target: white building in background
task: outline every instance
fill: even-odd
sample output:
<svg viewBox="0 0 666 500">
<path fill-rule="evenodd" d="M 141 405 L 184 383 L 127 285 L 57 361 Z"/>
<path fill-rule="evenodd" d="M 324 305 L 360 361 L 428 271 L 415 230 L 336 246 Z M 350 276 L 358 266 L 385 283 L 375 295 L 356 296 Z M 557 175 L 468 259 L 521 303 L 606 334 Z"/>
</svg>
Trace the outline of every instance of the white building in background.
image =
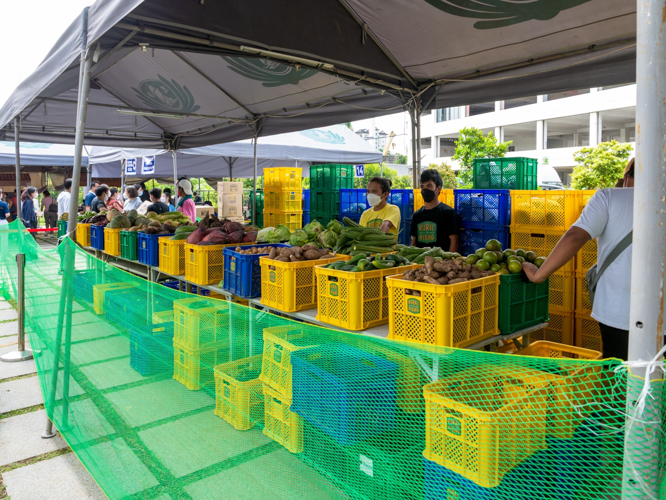
<svg viewBox="0 0 666 500">
<path fill-rule="evenodd" d="M 620 86 L 588 89 L 502 101 L 490 102 L 429 111 L 421 116 L 421 163 L 424 168 L 430 163 L 448 163 L 456 170 L 460 166 L 450 158 L 455 152 L 455 142 L 461 129 L 471 127 L 479 128 L 486 134 L 491 131 L 501 140 L 514 142 L 506 156 L 538 158 L 540 164 L 547 164 L 555 168 L 564 183 L 569 184 L 569 176 L 574 165 L 573 153 L 583 147 L 594 146 L 601 142 L 613 140 L 623 143 L 631 143 L 635 149 L 635 138 L 636 84 Z M 408 156 L 411 163 L 411 151 Z"/>
<path fill-rule="evenodd" d="M 371 134 L 370 130 L 365 128 L 355 131 L 356 134 L 374 147 L 379 151 L 383 151 L 386 145 L 389 134 L 384 131 L 374 127 L 374 132 L 375 133 Z"/>
</svg>

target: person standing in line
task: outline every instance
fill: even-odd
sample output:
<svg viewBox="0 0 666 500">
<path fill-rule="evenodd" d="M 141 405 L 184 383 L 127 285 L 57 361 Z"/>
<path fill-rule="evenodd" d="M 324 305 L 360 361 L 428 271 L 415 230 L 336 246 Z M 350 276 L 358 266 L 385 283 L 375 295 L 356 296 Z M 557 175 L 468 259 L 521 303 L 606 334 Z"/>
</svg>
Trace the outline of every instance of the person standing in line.
<svg viewBox="0 0 666 500">
<path fill-rule="evenodd" d="M 47 228 L 53 228 L 57 227 L 57 204 L 55 199 L 51 196 L 49 191 L 45 189 L 41 203 L 41 209 L 44 214 L 45 220 L 45 224 Z"/>
<path fill-rule="evenodd" d="M 8 204 L 0 199 L 0 230 L 7 229 L 8 222 L 8 218 L 11 216 L 10 211 Z"/>
<path fill-rule="evenodd" d="M 168 205 L 170 213 L 171 212 L 175 211 L 175 201 L 172 196 L 171 197 L 172 192 L 170 188 L 165 188 L 163 193 L 161 197 L 161 201 L 166 204 Z"/>
<path fill-rule="evenodd" d="M 117 188 L 111 187 L 109 190 L 109 198 L 106 204 L 108 210 L 115 210 L 121 212 L 123 211 L 123 203 L 118 200 L 119 196 L 119 192 Z"/>
<path fill-rule="evenodd" d="M 103 208 L 106 212 L 106 201 L 108 200 L 108 196 L 109 189 L 107 185 L 103 184 L 96 188 L 95 193 L 96 197 L 93 201 L 91 207 L 91 211 L 98 213 L 102 211 Z"/>
<path fill-rule="evenodd" d="M 194 192 L 194 200 L 195 204 L 202 204 L 203 202 L 202 198 L 201 197 L 198 192 Z"/>
<path fill-rule="evenodd" d="M 90 190 L 84 199 L 85 211 L 91 211 L 91 209 L 92 203 L 95 198 L 95 191 L 97 187 L 101 184 L 97 181 L 93 181 L 90 187 Z"/>
<path fill-rule="evenodd" d="M 161 190 L 158 188 L 153 188 L 150 192 L 150 196 L 152 204 L 147 207 L 147 212 L 154 212 L 158 215 L 169 212 L 169 206 L 160 200 L 161 194 Z"/>
<path fill-rule="evenodd" d="M 14 195 L 9 198 L 10 213 L 12 220 L 13 221 L 17 220 L 18 216 L 18 211 L 17 204 L 16 195 L 14 192 Z"/>
<path fill-rule="evenodd" d="M 66 179 L 64 182 L 64 190 L 58 195 L 57 202 L 58 209 L 57 213 L 59 219 L 64 213 L 69 213 L 70 206 L 71 192 L 72 179 Z"/>
<path fill-rule="evenodd" d="M 425 205 L 414 213 L 410 227 L 411 245 L 421 248 L 426 247 L 439 247 L 446 252 L 457 252 L 459 243 L 458 236 L 458 222 L 455 210 L 442 202 L 438 199 L 443 187 L 442 179 L 438 171 L 434 169 L 428 169 L 421 172 L 420 182 L 421 192 Z"/>
<path fill-rule="evenodd" d="M 390 180 L 379 177 L 373 177 L 368 184 L 366 196 L 370 208 L 363 212 L 360 218 L 359 225 L 366 227 L 373 227 L 380 228 L 382 232 L 397 235 L 399 231 L 401 218 L 400 210 L 397 206 L 387 203 L 388 198 L 392 184 Z"/>
<path fill-rule="evenodd" d="M 623 188 L 610 188 L 598 190 L 588 202 L 579 218 L 563 236 L 540 268 L 528 262 L 523 262 L 523 268 L 528 278 L 535 283 L 541 283 L 572 259 L 585 244 L 592 239 L 597 238 L 598 271 L 612 252 L 633 230 L 634 180 L 634 158 L 625 167 L 623 182 Z M 599 322 L 602 341 L 604 358 L 618 358 L 627 361 L 628 351 L 630 299 L 631 287 L 632 248 L 630 243 L 607 268 L 598 280 L 591 316 Z"/>
<path fill-rule="evenodd" d="M 123 210 L 127 212 L 138 209 L 141 206 L 142 202 L 139 197 L 137 189 L 133 186 L 128 186 L 125 191 L 127 198 L 124 203 Z"/>
<path fill-rule="evenodd" d="M 142 203 L 146 201 L 150 201 L 150 197 L 148 191 L 146 191 L 146 187 L 144 182 L 139 182 L 141 183 L 137 183 L 134 187 L 137 189 L 138 195 Z"/>
<path fill-rule="evenodd" d="M 38 192 L 35 187 L 28 187 L 21 196 L 21 218 L 26 228 L 37 228 L 37 218 L 33 201 L 37 196 Z"/>
<path fill-rule="evenodd" d="M 193 223 L 196 221 L 196 207 L 192 195 L 192 185 L 190 181 L 186 179 L 181 179 L 178 183 L 178 192 L 179 198 L 177 210 L 188 216 Z"/>
</svg>

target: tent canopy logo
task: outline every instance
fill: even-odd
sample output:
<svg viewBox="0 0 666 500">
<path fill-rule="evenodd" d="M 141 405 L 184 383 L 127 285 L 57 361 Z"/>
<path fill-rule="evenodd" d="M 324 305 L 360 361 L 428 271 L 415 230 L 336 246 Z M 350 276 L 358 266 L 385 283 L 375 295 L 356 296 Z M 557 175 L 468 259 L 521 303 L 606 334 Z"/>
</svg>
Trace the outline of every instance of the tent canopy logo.
<svg viewBox="0 0 666 500">
<path fill-rule="evenodd" d="M 331 131 L 324 130 L 318 129 L 313 129 L 309 130 L 299 131 L 300 134 L 304 136 L 317 142 L 328 144 L 345 144 L 345 138 L 342 136 Z"/>
<path fill-rule="evenodd" d="M 277 62 L 269 60 L 253 58 L 225 57 L 221 57 L 228 63 L 228 68 L 240 75 L 253 80 L 262 82 L 263 87 L 276 87 L 286 85 L 294 85 L 299 83 L 300 81 L 311 77 L 318 73 L 318 70 L 300 68 L 300 69 Z"/>
<path fill-rule="evenodd" d="M 543 21 L 553 19 L 562 11 L 586 3 L 592 0 L 533 0 L 529 2 L 518 2 L 514 0 L 473 0 L 424 0 L 433 6 L 449 14 L 457 16 L 483 20 L 474 24 L 474 28 L 481 30 L 501 28 L 528 21 L 535 20 Z"/>
<path fill-rule="evenodd" d="M 193 113 L 200 109 L 200 106 L 195 105 L 194 99 L 191 93 L 187 87 L 181 86 L 174 80 L 169 81 L 163 76 L 158 74 L 158 80 L 150 79 L 142 81 L 137 88 L 131 87 L 140 99 L 152 109 L 156 109 L 162 111 L 174 111 L 184 113 Z"/>
</svg>

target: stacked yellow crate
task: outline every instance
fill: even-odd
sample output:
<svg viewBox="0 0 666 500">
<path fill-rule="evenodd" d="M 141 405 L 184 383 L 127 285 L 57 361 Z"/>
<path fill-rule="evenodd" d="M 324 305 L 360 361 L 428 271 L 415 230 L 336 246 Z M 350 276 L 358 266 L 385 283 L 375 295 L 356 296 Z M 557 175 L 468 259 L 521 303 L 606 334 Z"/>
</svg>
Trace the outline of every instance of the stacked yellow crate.
<svg viewBox="0 0 666 500">
<path fill-rule="evenodd" d="M 302 169 L 293 167 L 264 168 L 264 227 L 276 227 L 283 224 L 291 231 L 301 228 L 303 215 L 302 204 Z"/>
</svg>

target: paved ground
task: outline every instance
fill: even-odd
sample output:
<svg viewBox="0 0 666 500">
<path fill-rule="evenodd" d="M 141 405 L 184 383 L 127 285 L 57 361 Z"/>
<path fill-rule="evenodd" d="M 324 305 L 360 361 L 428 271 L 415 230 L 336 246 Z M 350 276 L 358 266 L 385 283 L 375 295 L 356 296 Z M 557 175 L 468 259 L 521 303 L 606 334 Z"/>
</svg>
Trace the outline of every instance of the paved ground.
<svg viewBox="0 0 666 500">
<path fill-rule="evenodd" d="M 0 499 L 23 500 L 102 500 L 107 498 L 59 434 L 51 439 L 42 439 L 41 434 L 45 428 L 47 420 L 34 360 L 17 363 L 0 363 Z M 16 313 L 9 303 L 0 298 L 0 355 L 17 349 L 17 328 Z M 52 249 L 53 243 L 37 240 L 42 248 Z"/>
</svg>

